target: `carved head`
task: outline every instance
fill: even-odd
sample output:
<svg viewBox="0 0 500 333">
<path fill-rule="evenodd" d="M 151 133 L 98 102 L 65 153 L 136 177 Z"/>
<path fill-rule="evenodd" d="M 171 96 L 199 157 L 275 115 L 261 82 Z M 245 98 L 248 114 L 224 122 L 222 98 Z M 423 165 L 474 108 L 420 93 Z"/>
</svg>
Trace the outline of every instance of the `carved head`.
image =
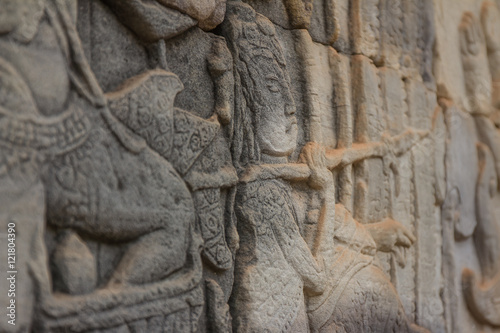
<svg viewBox="0 0 500 333">
<path fill-rule="evenodd" d="M 29 42 L 35 35 L 38 30 L 38 25 L 43 14 L 43 11 L 45 7 L 45 0 L 0 0 L 0 35 L 9 34 L 18 41 L 23 42 Z"/>
<path fill-rule="evenodd" d="M 248 5 L 241 3 L 230 3 L 227 8 L 227 15 L 222 27 L 223 32 L 227 39 L 233 56 L 235 67 L 235 76 L 237 87 L 236 94 L 235 137 L 236 145 L 240 145 L 241 150 L 235 155 L 235 161 L 244 159 L 248 163 L 258 163 L 262 154 L 279 157 L 288 156 L 292 153 L 296 145 L 297 133 L 297 122 L 294 114 L 296 109 L 290 88 L 290 80 L 287 73 L 286 64 L 281 46 L 276 36 L 275 28 L 269 20 L 258 14 Z"/>
</svg>

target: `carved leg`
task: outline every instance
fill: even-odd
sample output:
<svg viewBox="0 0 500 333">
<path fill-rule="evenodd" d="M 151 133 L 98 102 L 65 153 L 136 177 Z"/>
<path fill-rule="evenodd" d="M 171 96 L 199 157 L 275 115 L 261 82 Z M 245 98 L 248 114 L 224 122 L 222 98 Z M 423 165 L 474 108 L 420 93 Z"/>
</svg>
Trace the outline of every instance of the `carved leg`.
<svg viewBox="0 0 500 333">
<path fill-rule="evenodd" d="M 428 332 L 428 331 L 416 325 L 412 325 L 407 318 L 396 291 L 382 271 L 373 265 L 369 265 L 357 273 L 348 284 L 342 293 L 337 304 L 333 317 L 327 325 L 320 330 L 322 332 L 330 332 L 334 331 L 343 332 Z"/>
<path fill-rule="evenodd" d="M 465 268 L 462 273 L 462 285 L 467 303 L 470 310 L 479 321 L 483 323 L 496 326 L 500 326 L 500 273 L 494 278 L 483 283 L 480 283 L 475 273 L 472 270 Z"/>
<path fill-rule="evenodd" d="M 49 223 L 57 227 L 74 229 L 93 238 L 113 242 L 134 242 L 124 255 L 111 283 L 128 283 L 137 284 L 155 281 L 182 267 L 185 261 L 185 255 L 188 244 L 188 233 L 194 221 L 194 210 L 191 196 L 184 182 L 174 169 L 165 159 L 146 147 L 135 153 L 125 148 L 112 132 L 106 128 L 103 123 L 101 128 L 97 128 L 92 135 L 101 141 L 92 147 L 82 147 L 81 151 L 72 152 L 53 165 L 49 180 L 50 184 L 48 193 L 49 209 Z M 77 158 L 83 154 L 87 156 Z"/>
<path fill-rule="evenodd" d="M 110 280 L 108 285 L 125 284 L 144 284 L 153 281 L 161 280 L 173 272 L 183 267 L 185 262 L 188 245 L 183 241 L 187 237 L 178 231 L 173 233 L 169 230 L 162 229 L 149 234 L 142 237 L 128 248 Z M 182 240 L 183 244 L 174 244 Z"/>
</svg>

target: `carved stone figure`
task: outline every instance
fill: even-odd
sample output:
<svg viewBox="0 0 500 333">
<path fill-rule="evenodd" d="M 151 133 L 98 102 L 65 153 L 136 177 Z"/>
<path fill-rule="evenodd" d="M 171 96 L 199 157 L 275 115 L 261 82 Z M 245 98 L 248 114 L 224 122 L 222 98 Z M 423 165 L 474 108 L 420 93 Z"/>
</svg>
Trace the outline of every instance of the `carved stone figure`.
<svg viewBox="0 0 500 333">
<path fill-rule="evenodd" d="M 481 143 L 477 145 L 480 169 L 477 182 L 476 199 L 476 214 L 478 219 L 478 223 L 474 235 L 474 239 L 481 268 L 482 279 L 479 281 L 474 272 L 467 268 L 462 272 L 465 295 L 471 310 L 476 317 L 487 324 L 500 326 L 500 312 L 496 304 L 497 300 L 500 296 L 500 245 L 498 238 L 500 231 L 495 212 L 494 206 L 496 201 L 498 180 L 493 161 L 493 157 L 488 147 Z"/>
<path fill-rule="evenodd" d="M 327 332 L 342 329 L 348 332 L 365 329 L 355 316 L 369 316 L 371 329 L 378 331 L 397 328 L 400 332 L 412 330 L 405 316 L 395 291 L 384 274 L 372 265 L 372 256 L 377 247 L 381 250 L 391 250 L 396 245 L 410 246 L 414 237 L 395 221 L 383 221 L 366 229 L 355 221 L 346 209 L 340 205 L 334 206 L 333 178 L 317 143 L 309 143 L 304 147 L 301 159 L 307 162 L 310 171 L 294 164 L 288 165 L 288 157 L 296 146 L 295 104 L 291 93 L 287 70 L 281 47 L 271 23 L 248 6 L 241 4 L 230 4 L 223 30 L 233 53 L 237 75 L 243 88 L 236 95 L 239 107 L 235 116 L 240 120 L 235 126 L 235 160 L 243 172 L 238 189 L 236 202 L 240 240 L 240 249 L 237 255 L 232 304 L 235 331 L 269 330 L 274 331 L 307 331 L 308 324 L 305 314 L 306 302 L 311 331 Z M 292 199 L 294 183 L 308 180 L 311 189 L 320 191 L 321 201 L 318 228 L 311 250 L 300 233 L 300 222 Z M 298 170 L 304 170 L 307 176 L 301 175 Z M 360 281 L 372 281 L 361 286 Z"/>
<path fill-rule="evenodd" d="M 308 325 L 303 288 L 310 289 L 315 292 L 321 292 L 326 278 L 323 260 L 314 256 L 300 234 L 290 194 L 291 186 L 282 180 L 268 179 L 242 184 L 238 187 L 236 205 L 240 238 L 240 244 L 235 269 L 235 284 L 232 302 L 235 331 L 308 331 Z M 262 161 L 273 164 L 287 161 L 287 157 L 294 150 L 298 124 L 294 116 L 295 104 L 290 92 L 288 75 L 279 43 L 275 37 L 274 27 L 263 16 L 257 15 L 248 5 L 232 4 L 228 8 L 229 12 L 223 27 L 235 60 L 236 76 L 241 84 L 236 93 L 235 129 L 233 154 L 240 170 Z M 328 224 L 325 220 L 324 233 L 328 233 Z M 320 238 L 329 239 L 321 234 Z M 320 248 L 329 248 L 322 244 Z M 258 131 L 253 130 L 257 125 Z M 245 34 L 248 38 L 242 39 Z"/>
<path fill-rule="evenodd" d="M 445 200 L 444 213 L 445 233 L 446 239 L 445 248 L 451 255 L 454 262 L 452 251 L 462 243 L 473 242 L 477 257 L 480 272 L 476 272 L 470 267 L 464 267 L 461 272 L 463 293 L 469 309 L 476 320 L 487 325 L 500 325 L 500 312 L 495 304 L 499 294 L 499 259 L 500 249 L 498 241 L 500 234 L 499 226 L 495 216 L 494 204 L 498 189 L 498 159 L 499 151 L 497 131 L 489 118 L 494 109 L 491 93 L 492 78 L 488 69 L 483 68 L 488 61 L 484 60 L 487 48 L 483 36 L 483 30 L 475 16 L 469 12 L 465 12 L 459 28 L 461 39 L 462 58 L 467 91 L 473 117 L 463 114 L 449 103 L 443 103 L 447 109 L 449 129 L 452 138 L 448 144 L 448 159 L 470 156 L 469 162 L 464 169 L 473 172 L 465 175 L 448 160 L 448 193 Z M 460 269 L 457 264 L 453 263 L 446 274 L 456 274 Z M 457 300 L 458 296 L 448 293 L 450 303 Z M 450 308 L 450 315 L 457 316 L 458 308 Z M 483 19 L 486 14 L 485 12 L 491 4 L 485 3 L 483 7 Z M 484 31 L 490 40 L 492 36 L 491 32 Z M 485 22 L 486 26 L 493 22 Z M 455 285 L 455 290 L 461 287 Z"/>
<path fill-rule="evenodd" d="M 130 327 L 147 318 L 156 317 L 148 324 L 151 329 L 178 322 L 176 316 L 183 315 L 191 319 L 184 330 L 191 331 L 195 329 L 203 301 L 200 288 L 201 266 L 199 255 L 200 239 L 194 231 L 194 204 L 189 190 L 173 166 L 147 146 L 145 141 L 128 131 L 103 103 L 105 99 L 86 62 L 71 15 L 71 2 L 57 1 L 42 1 L 37 13 L 38 22 L 31 22 L 31 39 L 16 43 L 15 36 L 10 34 L 3 38 L 2 56 L 12 77 L 6 82 L 21 84 L 23 94 L 13 95 L 12 89 L 4 92 L 14 100 L 31 102 L 32 114 L 27 119 L 11 108 L 3 119 L 5 129 L 15 125 L 26 130 L 20 133 L 22 141 L 9 143 L 32 149 L 44 159 L 41 177 L 45 185 L 48 234 L 52 239 L 48 245 L 49 252 L 54 251 L 54 261 L 51 271 L 54 281 L 52 287 L 47 277 L 46 268 L 41 262 L 33 273 L 38 291 L 40 313 L 36 317 L 36 325 L 46 331 L 64 330 L 81 331 L 123 326 Z M 167 135 L 166 141 L 160 142 L 157 136 L 155 143 L 169 149 L 173 124 L 173 98 L 180 84 L 175 77 L 158 75 L 163 91 L 156 91 L 157 105 L 151 101 L 135 115 L 139 125 L 144 125 L 151 121 L 147 106 L 159 108 L 164 114 L 158 121 L 160 133 Z M 105 272 L 96 269 L 100 252 L 90 252 L 88 242 L 93 239 L 100 242 L 128 242 L 115 266 Z M 29 85 L 33 80 L 32 76 L 44 73 L 29 64 L 38 66 L 32 57 L 50 63 L 57 75 L 50 85 Z M 101 313 L 99 319 L 88 315 L 82 308 Z M 126 318 L 118 316 L 113 312 L 119 310 L 129 314 Z M 26 17 L 21 17 L 11 31 L 23 24 Z M 28 4 L 20 4 L 16 8 L 25 9 Z M 148 93 L 149 88 L 141 86 Z M 140 310 L 147 311 L 147 317 Z"/>
<path fill-rule="evenodd" d="M 145 5 L 141 2 L 125 2 L 105 1 L 113 13 L 109 13 L 106 6 L 94 5 L 90 11 L 104 15 L 120 24 L 110 34 L 112 38 L 120 34 L 125 25 L 138 36 L 128 36 L 122 43 L 132 48 L 137 46 L 137 39 L 142 43 L 147 43 L 146 52 L 150 61 L 136 59 L 147 70 L 129 78 L 118 87 L 107 93 L 111 110 L 126 126 L 146 140 L 148 145 L 171 163 L 190 188 L 196 214 L 196 228 L 204 240 L 202 254 L 203 260 L 203 274 L 206 281 L 206 309 L 199 320 L 209 322 L 208 326 L 219 325 L 226 312 L 219 302 L 227 302 L 232 287 L 232 272 L 234 252 L 238 246 L 233 214 L 234 190 L 230 188 L 235 184 L 237 177 L 232 165 L 227 143 L 231 126 L 233 102 L 232 98 L 233 84 L 231 56 L 222 37 L 207 34 L 196 28 L 194 33 L 185 32 L 193 25 L 178 26 L 170 35 L 161 31 L 176 25 L 157 25 L 157 20 L 169 20 L 169 13 L 182 9 L 168 10 L 156 2 L 140 15 L 128 15 Z M 196 68 L 196 60 L 186 68 L 176 65 L 176 58 L 169 54 L 168 47 L 176 44 L 174 35 L 208 45 L 198 56 L 206 68 Z M 178 78 L 185 77 L 187 71 L 190 76 L 195 68 L 200 77 L 206 72 L 214 91 L 208 94 L 187 79 L 185 87 Z M 167 87 L 157 78 L 169 74 L 177 84 L 166 90 L 172 93 L 168 99 L 168 112 L 164 105 L 157 109 L 149 106 L 152 99 L 154 105 L 162 102 L 156 96 Z M 184 107 L 196 106 L 195 110 L 186 111 L 173 106 L 175 96 L 184 89 L 192 94 L 201 92 L 207 96 L 201 96 L 199 101 L 176 99 L 175 103 Z M 115 67 L 111 58 L 94 59 L 93 66 L 97 69 Z M 100 30 L 90 25 L 94 36 L 100 39 Z M 127 68 L 118 68 L 119 76 L 129 75 Z M 215 297 L 207 297 L 214 289 L 224 294 Z M 155 34 L 139 28 L 148 26 L 155 27 Z M 167 73 L 157 68 L 172 70 L 177 73 Z M 165 112 L 171 115 L 173 122 L 169 122 L 169 117 L 165 118 Z M 219 330 L 226 330 L 230 323 L 229 319 L 225 328 L 218 326 Z M 208 120 L 192 114 L 203 116 L 210 115 Z"/>
</svg>

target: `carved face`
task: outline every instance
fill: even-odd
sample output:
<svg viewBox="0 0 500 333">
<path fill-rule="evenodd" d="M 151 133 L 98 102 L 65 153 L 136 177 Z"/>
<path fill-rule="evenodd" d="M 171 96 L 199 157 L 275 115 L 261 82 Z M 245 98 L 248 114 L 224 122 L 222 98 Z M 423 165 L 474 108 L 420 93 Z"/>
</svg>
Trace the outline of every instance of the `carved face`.
<svg viewBox="0 0 500 333">
<path fill-rule="evenodd" d="M 262 153 L 273 156 L 287 156 L 291 154 L 296 146 L 297 132 L 297 121 L 295 115 L 296 107 L 290 89 L 290 85 L 288 77 L 276 60 L 265 57 L 259 57 L 255 61 L 255 65 L 259 67 L 254 69 L 259 73 L 252 76 L 255 82 L 255 89 L 253 96 L 255 100 L 253 106 L 259 110 L 252 110 L 257 114 L 256 125 L 257 141 Z"/>
<path fill-rule="evenodd" d="M 38 24 L 42 16 L 45 5 L 45 0 L 26 0 L 22 1 L 10 0 L 0 0 L 0 35 L 14 32 L 17 39 L 26 42 L 30 41 L 33 38 L 37 31 Z"/>
<path fill-rule="evenodd" d="M 226 19 L 221 27 L 224 36 L 229 43 L 233 58 L 241 89 L 235 98 L 246 100 L 235 103 L 235 159 L 245 164 L 258 162 L 259 156 L 287 157 L 292 153 L 296 145 L 298 129 L 295 115 L 296 107 L 290 89 L 290 83 L 282 48 L 278 39 L 274 25 L 266 18 L 256 13 L 249 5 L 239 2 L 228 2 Z"/>
</svg>

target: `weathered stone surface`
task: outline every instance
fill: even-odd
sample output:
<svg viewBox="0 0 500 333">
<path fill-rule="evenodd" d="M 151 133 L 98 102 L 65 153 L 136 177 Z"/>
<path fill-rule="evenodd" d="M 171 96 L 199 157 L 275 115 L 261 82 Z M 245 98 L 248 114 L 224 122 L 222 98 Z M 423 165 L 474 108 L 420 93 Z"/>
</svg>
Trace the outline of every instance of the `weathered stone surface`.
<svg viewBox="0 0 500 333">
<path fill-rule="evenodd" d="M 286 29 L 306 29 L 310 32 L 310 37 L 316 42 L 328 45 L 334 44 L 341 32 L 339 21 L 341 17 L 340 13 L 348 14 L 337 7 L 337 0 L 283 0 L 273 1 L 245 0 L 245 2 L 250 4 L 258 12 L 266 16 L 274 23 Z M 344 45 L 348 40 L 343 40 Z"/>
<path fill-rule="evenodd" d="M 381 34 L 380 32 L 380 62 L 385 66 L 395 68 L 399 68 L 400 58 L 402 57 L 403 35 L 403 0 L 380 0 L 379 7 L 379 17 Z"/>
<path fill-rule="evenodd" d="M 381 23 L 379 17 L 379 8 L 380 0 L 354 0 L 351 4 L 351 40 L 353 53 L 364 55 L 374 60 L 379 60 L 380 48 Z"/>
<path fill-rule="evenodd" d="M 408 114 L 406 102 L 407 98 L 404 83 L 399 72 L 393 69 L 384 67 L 380 69 L 379 74 L 381 93 L 382 97 L 383 109 L 386 113 L 388 130 L 391 135 L 395 135 L 400 133 L 408 122 L 407 120 Z"/>
<path fill-rule="evenodd" d="M 335 49 L 342 53 L 349 54 L 351 49 L 350 34 L 350 4 L 350 0 L 338 0 L 334 2 L 333 7 L 338 29 L 338 36 L 336 40 L 333 45 Z"/>
<path fill-rule="evenodd" d="M 353 98 L 355 114 L 354 121 L 355 125 L 354 132 L 355 141 L 362 142 L 379 141 L 386 127 L 386 117 L 383 112 L 379 84 L 378 70 L 370 59 L 362 55 L 357 55 L 352 57 L 352 64 Z"/>
<path fill-rule="evenodd" d="M 305 101 L 307 112 L 309 119 L 310 140 L 324 143 L 327 147 L 336 147 L 337 143 L 336 129 L 338 128 L 337 123 L 336 114 L 332 112 L 334 99 L 334 75 L 330 63 L 337 53 L 330 47 L 313 42 L 306 30 L 299 30 L 295 35 L 296 50 L 302 61 L 302 70 L 304 74 L 306 95 L 305 96 Z"/>
<path fill-rule="evenodd" d="M 326 45 L 331 45 L 338 40 L 341 30 L 339 21 L 346 18 L 347 13 L 342 11 L 340 7 L 341 3 L 340 1 L 330 0 L 314 0 L 312 7 L 311 22 L 308 30 L 313 40 Z M 341 42 L 346 43 L 345 39 Z M 343 13 L 345 17 L 341 17 Z M 344 32 L 345 37 L 346 32 Z"/>
<path fill-rule="evenodd" d="M 1 332 L 352 332 L 500 332 L 500 179 L 500 1 L 488 0 L 122 0 L 0 0 L 0 278 Z"/>
</svg>

